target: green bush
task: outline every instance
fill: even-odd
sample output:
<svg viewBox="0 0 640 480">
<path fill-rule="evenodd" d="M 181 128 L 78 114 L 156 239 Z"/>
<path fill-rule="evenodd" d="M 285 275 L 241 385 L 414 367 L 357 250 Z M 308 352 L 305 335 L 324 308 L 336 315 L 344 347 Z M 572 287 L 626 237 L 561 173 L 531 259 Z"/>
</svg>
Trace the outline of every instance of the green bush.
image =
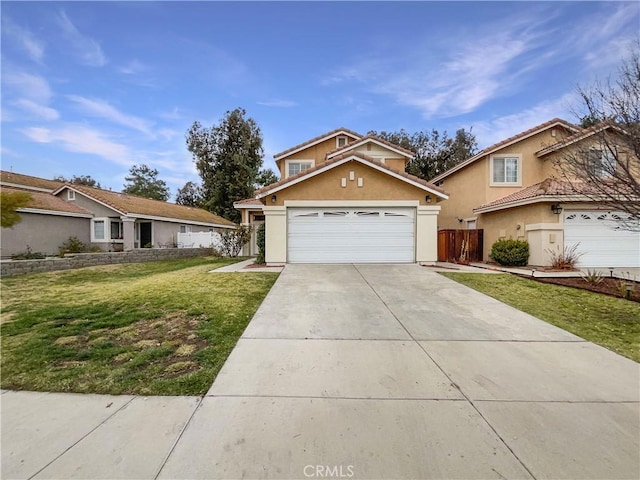
<svg viewBox="0 0 640 480">
<path fill-rule="evenodd" d="M 263 222 L 258 228 L 256 232 L 256 240 L 258 251 L 256 262 L 258 264 L 265 264 L 265 225 Z"/>
<path fill-rule="evenodd" d="M 226 229 L 220 233 L 220 251 L 224 257 L 237 257 L 241 251 L 243 246 L 251 240 L 251 227 L 247 225 L 241 225 L 234 229 Z"/>
<path fill-rule="evenodd" d="M 513 240 L 499 240 L 492 245 L 490 256 L 492 259 L 501 265 L 508 266 L 523 266 L 527 265 L 529 254 L 529 246 L 528 242 L 519 240 Z"/>
<path fill-rule="evenodd" d="M 70 236 L 68 240 L 58 247 L 59 249 L 59 253 L 61 257 L 68 253 L 81 253 L 86 252 L 88 248 L 78 237 L 74 236 Z"/>
<path fill-rule="evenodd" d="M 11 260 L 23 260 L 38 259 L 42 259 L 46 258 L 45 254 L 38 252 L 33 252 L 30 246 L 26 244 L 26 251 L 18 253 L 11 255 Z"/>
</svg>

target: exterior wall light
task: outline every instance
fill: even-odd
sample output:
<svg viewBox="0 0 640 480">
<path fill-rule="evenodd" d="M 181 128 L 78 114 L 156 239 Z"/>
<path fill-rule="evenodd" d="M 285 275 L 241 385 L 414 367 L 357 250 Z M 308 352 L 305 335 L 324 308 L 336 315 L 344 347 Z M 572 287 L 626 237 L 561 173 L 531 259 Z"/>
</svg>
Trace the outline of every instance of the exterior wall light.
<svg viewBox="0 0 640 480">
<path fill-rule="evenodd" d="M 276 202 L 277 198 L 276 194 L 273 194 L 271 197 L 271 202 L 274 203 Z"/>
<path fill-rule="evenodd" d="M 552 204 L 551 206 L 551 210 L 553 214 L 559 215 L 563 210 L 560 204 Z"/>
</svg>

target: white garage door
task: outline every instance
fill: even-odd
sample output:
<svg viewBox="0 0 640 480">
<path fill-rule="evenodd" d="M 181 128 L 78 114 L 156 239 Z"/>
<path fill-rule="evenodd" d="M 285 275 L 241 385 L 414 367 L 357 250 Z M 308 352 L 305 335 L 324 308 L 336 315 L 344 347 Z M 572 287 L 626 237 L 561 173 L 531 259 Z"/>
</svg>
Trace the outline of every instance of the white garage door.
<svg viewBox="0 0 640 480">
<path fill-rule="evenodd" d="M 628 218 L 627 214 L 620 212 L 590 211 L 565 211 L 564 224 L 564 240 L 565 246 L 572 246 L 579 243 L 577 251 L 585 254 L 578 261 L 577 266 L 582 267 L 640 267 L 640 232 L 627 230 L 619 228 L 621 219 Z"/>
<path fill-rule="evenodd" d="M 414 263 L 415 209 L 409 208 L 330 208 L 319 209 L 288 208 L 288 232 L 287 236 L 288 254 L 288 262 L 293 263 Z"/>
</svg>

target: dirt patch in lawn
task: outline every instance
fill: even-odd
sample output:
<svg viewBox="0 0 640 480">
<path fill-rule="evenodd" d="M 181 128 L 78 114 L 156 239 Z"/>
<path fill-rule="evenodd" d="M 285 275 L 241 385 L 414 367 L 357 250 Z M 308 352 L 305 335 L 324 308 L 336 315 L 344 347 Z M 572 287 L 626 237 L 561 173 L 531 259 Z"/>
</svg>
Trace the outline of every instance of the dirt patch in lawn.
<svg viewBox="0 0 640 480">
<path fill-rule="evenodd" d="M 539 282 L 565 286 L 600 293 L 611 296 L 621 298 L 625 298 L 626 289 L 626 285 L 631 285 L 631 291 L 629 300 L 636 302 L 640 302 L 640 283 L 636 282 L 632 282 L 616 278 L 603 277 L 599 283 L 591 283 L 580 277 L 563 277 L 557 278 L 520 276 L 523 278 L 534 280 Z"/>
</svg>

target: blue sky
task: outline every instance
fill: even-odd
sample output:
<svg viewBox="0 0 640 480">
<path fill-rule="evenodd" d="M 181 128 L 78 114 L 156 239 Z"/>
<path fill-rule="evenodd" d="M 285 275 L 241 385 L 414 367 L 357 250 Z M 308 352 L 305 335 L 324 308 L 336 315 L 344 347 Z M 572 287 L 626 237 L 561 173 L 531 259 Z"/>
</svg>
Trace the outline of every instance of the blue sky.
<svg viewBox="0 0 640 480">
<path fill-rule="evenodd" d="M 473 128 L 481 148 L 556 116 L 575 122 L 576 87 L 613 74 L 640 30 L 640 3 L 636 2 L 281 2 L 1 2 L 2 20 L 2 169 L 43 177 L 91 175 L 104 186 L 119 190 L 131 165 L 145 163 L 158 170 L 175 195 L 176 188 L 198 177 L 183 137 L 195 119 L 207 126 L 218 123 L 226 111 L 241 106 L 258 122 L 264 136 L 265 166 L 275 168 L 271 155 L 340 125 L 365 134 L 368 130 L 446 130 L 452 133 L 458 128 Z"/>
</svg>

